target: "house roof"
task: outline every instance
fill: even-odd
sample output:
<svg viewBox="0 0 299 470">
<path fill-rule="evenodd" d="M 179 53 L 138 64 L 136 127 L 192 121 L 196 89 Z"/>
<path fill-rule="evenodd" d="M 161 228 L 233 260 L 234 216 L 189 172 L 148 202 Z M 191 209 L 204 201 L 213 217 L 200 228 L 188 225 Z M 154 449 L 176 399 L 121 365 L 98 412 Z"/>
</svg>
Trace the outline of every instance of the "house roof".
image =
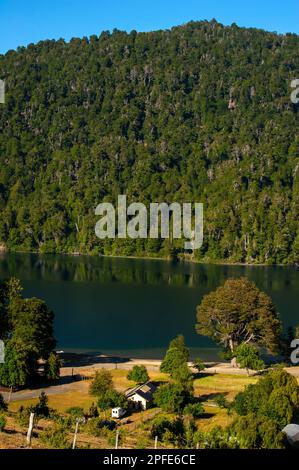
<svg viewBox="0 0 299 470">
<path fill-rule="evenodd" d="M 153 394 L 157 388 L 156 384 L 150 381 L 147 382 L 130 389 L 125 392 L 126 397 L 128 398 L 136 394 L 143 398 L 147 401 L 151 401 L 153 396 Z"/>
</svg>

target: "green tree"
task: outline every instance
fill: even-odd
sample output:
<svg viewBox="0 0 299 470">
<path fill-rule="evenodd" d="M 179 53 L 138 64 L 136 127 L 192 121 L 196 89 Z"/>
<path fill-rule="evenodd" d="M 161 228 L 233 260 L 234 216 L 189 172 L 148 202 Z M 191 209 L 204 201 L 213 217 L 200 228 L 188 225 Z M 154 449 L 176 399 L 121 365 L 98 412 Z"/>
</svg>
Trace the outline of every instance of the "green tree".
<svg viewBox="0 0 299 470">
<path fill-rule="evenodd" d="M 196 358 L 193 363 L 193 367 L 199 372 L 203 371 L 205 369 L 205 365 L 203 361 L 199 358 Z"/>
<path fill-rule="evenodd" d="M 251 384 L 246 387 L 244 391 L 238 393 L 232 403 L 232 407 L 239 415 L 244 416 L 251 414 L 258 416 L 263 416 L 267 417 L 279 425 L 281 429 L 292 421 L 299 409 L 299 387 L 295 378 L 283 370 L 279 369 L 268 372 L 265 376 L 260 378 L 256 384 Z"/>
<path fill-rule="evenodd" d="M 100 371 L 96 371 L 95 376 L 92 381 L 89 388 L 89 393 L 94 396 L 100 396 L 104 394 L 104 393 L 113 389 L 113 383 L 112 376 L 111 372 L 105 369 L 101 369 Z"/>
<path fill-rule="evenodd" d="M 237 364 L 242 368 L 246 368 L 249 374 L 249 369 L 254 370 L 260 370 L 264 368 L 264 361 L 260 358 L 259 351 L 253 346 L 249 344 L 241 343 L 236 349 L 234 353 L 236 357 Z"/>
<path fill-rule="evenodd" d="M 189 358 L 189 351 L 185 344 L 184 336 L 180 335 L 173 339 L 170 343 L 168 349 L 160 367 L 160 371 L 163 372 L 168 373 L 172 376 L 177 371 L 180 366 L 184 365 L 188 362 Z"/>
<path fill-rule="evenodd" d="M 0 411 L 7 411 L 8 407 L 7 403 L 6 403 L 2 394 L 0 392 Z"/>
<path fill-rule="evenodd" d="M 146 367 L 143 365 L 136 365 L 128 372 L 127 377 L 128 380 L 136 382 L 138 384 L 144 383 L 145 382 L 149 380 L 149 376 Z"/>
<path fill-rule="evenodd" d="M 51 352 L 46 362 L 45 363 L 45 367 L 44 371 L 46 376 L 48 380 L 58 380 L 60 376 L 60 369 L 62 365 L 61 359 L 59 357 L 55 352 Z"/>
<path fill-rule="evenodd" d="M 120 407 L 126 409 L 128 406 L 128 402 L 126 396 L 122 393 L 113 389 L 109 389 L 111 390 L 106 390 L 106 391 L 99 395 L 98 402 L 97 401 L 98 406 L 101 410 L 105 410 L 109 408 Z"/>
<path fill-rule="evenodd" d="M 3 432 L 5 428 L 7 422 L 6 418 L 2 413 L 0 416 L 0 432 Z"/>
<path fill-rule="evenodd" d="M 204 297 L 201 303 L 197 308 L 197 323 L 196 327 L 197 333 L 210 337 L 218 344 L 233 355 L 235 350 L 241 343 L 250 344 L 254 343 L 267 348 L 273 352 L 278 350 L 281 330 L 281 323 L 275 308 L 270 298 L 246 278 L 241 278 L 237 279 L 230 279 L 225 282 L 223 286 L 218 287 L 215 291 L 208 294 Z"/>
<path fill-rule="evenodd" d="M 0 383 L 8 387 L 16 387 L 25 386 L 28 382 L 32 374 L 32 366 L 30 358 L 30 352 L 24 343 L 19 341 L 11 340 L 6 343 L 5 348 L 5 363 L 0 364 Z"/>
<path fill-rule="evenodd" d="M 195 403 L 190 403 L 185 406 L 183 412 L 185 415 L 189 415 L 193 417 L 194 418 L 200 418 L 202 415 L 204 411 L 203 405 L 199 402 L 193 402 Z"/>
<path fill-rule="evenodd" d="M 159 386 L 155 392 L 153 398 L 155 405 L 163 410 L 168 412 L 179 413 L 183 410 L 185 406 L 190 400 L 190 395 L 183 388 L 178 385 L 174 383 L 168 383 Z"/>
<path fill-rule="evenodd" d="M 231 436 L 236 438 L 241 449 L 283 449 L 287 447 L 286 437 L 282 432 L 279 424 L 267 417 L 263 416 L 257 416 L 253 414 L 249 414 L 249 415 L 238 417 L 231 426 L 230 429 Z"/>
</svg>

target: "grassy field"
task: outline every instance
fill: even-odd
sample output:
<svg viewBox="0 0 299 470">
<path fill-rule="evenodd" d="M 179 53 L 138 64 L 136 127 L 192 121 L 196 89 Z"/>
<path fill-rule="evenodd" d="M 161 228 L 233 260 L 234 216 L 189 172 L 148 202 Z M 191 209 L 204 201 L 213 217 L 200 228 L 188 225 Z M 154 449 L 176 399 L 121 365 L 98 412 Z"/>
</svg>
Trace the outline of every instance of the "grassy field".
<svg viewBox="0 0 299 470">
<path fill-rule="evenodd" d="M 216 425 L 226 426 L 232 419 L 225 410 L 217 407 L 213 401 L 218 394 L 223 393 L 229 401 L 249 383 L 255 383 L 258 378 L 252 377 L 223 374 L 216 374 L 212 375 L 202 374 L 194 380 L 195 395 L 203 399 L 204 409 L 204 414 L 197 422 L 198 428 L 202 431 L 208 431 Z M 122 447 L 153 447 L 153 443 L 149 436 L 150 421 L 161 411 L 157 408 L 153 408 L 146 411 L 134 413 L 122 422 L 119 428 L 122 434 Z M 49 406 L 57 410 L 61 413 L 65 413 L 68 408 L 75 406 L 82 407 L 87 412 L 92 403 L 96 400 L 89 395 L 89 380 L 74 383 L 73 389 L 65 393 L 54 395 L 49 395 Z M 8 421 L 5 433 L 0 433 L 0 448 L 14 448 L 24 446 L 26 433 L 26 428 L 17 424 L 15 416 L 20 407 L 38 403 L 36 398 L 10 403 Z M 88 435 L 83 428 L 78 435 L 78 447 L 102 448 L 114 447 L 109 440 Z M 115 387 L 119 390 L 123 391 L 134 384 L 126 379 L 127 370 L 111 370 Z M 49 427 L 49 421 L 41 420 L 35 430 L 36 434 L 32 442 L 32 447 L 37 448 L 43 446 L 38 438 L 40 432 Z M 151 380 L 162 381 L 167 380 L 167 375 L 156 372 L 149 372 Z M 70 432 L 70 440 L 72 435 Z"/>
</svg>

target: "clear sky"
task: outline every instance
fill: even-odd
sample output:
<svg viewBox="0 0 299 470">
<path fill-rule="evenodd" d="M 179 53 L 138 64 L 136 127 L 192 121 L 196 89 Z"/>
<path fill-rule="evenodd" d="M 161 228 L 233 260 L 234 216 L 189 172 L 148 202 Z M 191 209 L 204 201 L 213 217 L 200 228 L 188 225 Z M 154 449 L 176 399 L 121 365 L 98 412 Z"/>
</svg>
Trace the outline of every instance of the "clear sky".
<svg viewBox="0 0 299 470">
<path fill-rule="evenodd" d="M 299 33 L 299 0 L 0 0 L 0 54 L 19 46 L 45 39 L 53 39 L 63 38 L 67 40 L 73 37 L 89 36 L 93 34 L 99 35 L 101 31 L 114 29 L 145 31 L 168 28 L 193 20 L 214 19 L 224 24 L 228 25 L 234 22 L 241 26 L 262 28 L 271 31 L 276 31 L 280 33 L 291 32 Z"/>
</svg>

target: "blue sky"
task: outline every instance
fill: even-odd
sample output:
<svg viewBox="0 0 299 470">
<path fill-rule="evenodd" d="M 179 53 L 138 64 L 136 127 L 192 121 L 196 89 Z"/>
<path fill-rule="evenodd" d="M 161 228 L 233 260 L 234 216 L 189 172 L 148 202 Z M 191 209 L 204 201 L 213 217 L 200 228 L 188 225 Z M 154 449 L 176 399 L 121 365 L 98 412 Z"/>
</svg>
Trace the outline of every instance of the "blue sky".
<svg viewBox="0 0 299 470">
<path fill-rule="evenodd" d="M 89 36 L 93 34 L 98 34 L 103 30 L 109 30 L 113 29 L 145 31 L 168 28 L 192 20 L 215 19 L 220 22 L 227 25 L 235 22 L 240 26 L 263 28 L 270 31 L 276 31 L 280 33 L 291 32 L 299 33 L 299 0 L 168 0 L 43 0 L 0 0 L 0 54 L 19 46 L 45 39 L 53 39 L 63 38 L 67 40 L 73 37 Z"/>
</svg>

